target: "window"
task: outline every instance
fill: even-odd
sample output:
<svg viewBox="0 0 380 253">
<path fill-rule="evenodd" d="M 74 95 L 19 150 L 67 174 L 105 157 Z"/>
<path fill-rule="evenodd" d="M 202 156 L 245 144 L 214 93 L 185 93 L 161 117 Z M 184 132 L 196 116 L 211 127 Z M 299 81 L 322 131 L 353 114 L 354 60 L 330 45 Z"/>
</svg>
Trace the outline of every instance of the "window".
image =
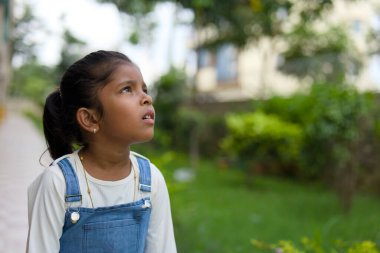
<svg viewBox="0 0 380 253">
<path fill-rule="evenodd" d="M 362 32 L 363 27 L 362 26 L 362 22 L 359 20 L 354 20 L 352 23 L 352 30 L 357 34 L 361 34 Z"/>
<path fill-rule="evenodd" d="M 217 79 L 221 84 L 235 81 L 237 76 L 237 49 L 233 46 L 231 44 L 227 44 L 221 46 L 217 49 L 216 56 Z"/>
<path fill-rule="evenodd" d="M 198 68 L 199 69 L 213 65 L 212 64 L 212 55 L 210 51 L 206 49 L 199 49 L 198 52 L 197 56 L 198 56 L 197 62 Z"/>
</svg>

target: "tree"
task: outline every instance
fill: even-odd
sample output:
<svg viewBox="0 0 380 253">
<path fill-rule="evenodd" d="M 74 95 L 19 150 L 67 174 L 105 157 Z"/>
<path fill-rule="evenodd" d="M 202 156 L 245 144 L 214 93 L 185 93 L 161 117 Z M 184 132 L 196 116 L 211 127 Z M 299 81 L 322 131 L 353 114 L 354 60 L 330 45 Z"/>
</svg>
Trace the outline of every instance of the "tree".
<svg viewBox="0 0 380 253">
<path fill-rule="evenodd" d="M 362 65 L 362 57 L 355 47 L 353 43 L 349 38 L 345 30 L 336 26 L 329 27 L 322 31 L 316 31 L 307 24 L 301 24 L 289 33 L 285 34 L 284 39 L 287 43 L 287 48 L 282 55 L 284 63 L 279 66 L 279 70 L 287 74 L 295 75 L 299 78 L 310 77 L 316 82 L 328 82 L 338 84 L 345 83 L 347 79 L 357 76 Z"/>
<path fill-rule="evenodd" d="M 216 35 L 206 43 L 210 45 L 215 44 L 221 44 L 227 42 L 240 46 L 244 46 L 253 39 L 257 39 L 263 36 L 273 37 L 283 32 L 283 23 L 288 17 L 296 15 L 300 17 L 299 23 L 305 23 L 317 19 L 325 9 L 331 7 L 333 0 L 308 0 L 306 4 L 304 1 L 278 0 L 242 0 L 236 1 L 230 0 L 226 1 L 208 0 L 198 0 L 196 1 L 182 0 L 175 1 L 171 0 L 146 0 L 142 1 L 98 0 L 103 3 L 113 3 L 122 12 L 138 18 L 151 12 L 156 4 L 164 2 L 171 2 L 184 8 L 192 10 L 195 15 L 193 24 L 196 29 L 202 29 L 207 27 L 211 27 Z"/>
<path fill-rule="evenodd" d="M 26 4 L 27 5 L 20 5 L 18 9 L 19 10 L 18 15 L 15 15 L 14 22 L 14 26 L 11 39 L 11 59 L 16 61 L 18 65 L 21 65 L 30 62 L 34 62 L 36 59 L 36 42 L 33 38 L 33 32 L 38 31 L 44 31 L 44 28 L 40 21 L 36 18 L 32 10 L 31 6 Z"/>
<path fill-rule="evenodd" d="M 10 64 L 11 60 L 10 55 L 10 35 L 11 28 L 12 6 L 10 0 L 2 0 L 0 3 L 0 119 L 2 118 L 4 109 L 6 89 L 10 82 Z"/>
<path fill-rule="evenodd" d="M 333 7 L 334 0 L 312 0 L 304 1 L 282 0 L 241 0 L 237 1 L 231 0 L 224 1 L 210 0 L 198 0 L 194 1 L 184 0 L 157 0 L 131 1 L 109 0 L 97 0 L 101 2 L 114 3 L 121 12 L 134 17 L 136 23 L 144 19 L 143 25 L 150 18 L 148 14 L 153 10 L 155 5 L 164 2 L 171 2 L 178 8 L 190 9 L 194 14 L 193 26 L 198 33 L 194 40 L 195 50 L 202 48 L 216 48 L 227 43 L 242 48 L 255 42 L 259 42 L 264 38 L 268 38 L 269 46 L 263 49 L 262 59 L 260 59 L 262 67 L 261 76 L 261 95 L 265 97 L 267 83 L 266 75 L 271 53 L 280 51 L 283 55 L 284 64 L 278 69 L 301 78 L 306 76 L 310 77 L 315 81 L 342 81 L 345 77 L 345 72 L 351 71 L 353 77 L 358 72 L 361 65 L 360 59 L 350 43 L 344 30 L 329 26 L 324 32 L 316 32 L 314 28 L 314 22 L 323 20 L 323 14 Z M 137 35 L 152 31 L 141 26 L 137 26 L 137 30 L 131 34 Z M 315 41 L 322 42 L 314 51 L 306 50 L 307 46 Z M 321 68 L 325 69 L 326 74 L 320 75 L 313 70 Z M 323 40 L 326 36 L 330 36 L 332 40 Z M 283 47 L 284 41 L 287 46 L 285 50 L 279 48 Z M 351 3 L 356 0 L 344 0 Z M 301 41 L 296 39 L 304 36 Z"/>
<path fill-rule="evenodd" d="M 121 13 L 128 15 L 128 25 L 132 27 L 133 31 L 129 35 L 129 40 L 132 44 L 136 44 L 140 43 L 145 40 L 149 40 L 151 32 L 155 27 L 155 23 L 149 15 L 154 9 L 155 5 L 160 2 L 166 2 L 164 1 L 140 0 L 123 1 L 113 0 L 97 0 L 98 2 L 103 3 L 113 3 L 118 9 Z"/>
<path fill-rule="evenodd" d="M 46 96 L 55 88 L 55 84 L 53 76 L 54 70 L 37 62 L 36 58 L 35 60 L 31 60 L 18 67 L 13 67 L 13 74 L 12 85 L 10 86 L 9 93 L 12 96 L 22 97 L 27 98 L 32 101 L 37 105 L 42 107 L 45 102 Z"/>
<path fill-rule="evenodd" d="M 20 96 L 29 98 L 38 105 L 42 106 L 48 93 L 50 93 L 58 84 L 59 78 L 69 65 L 79 58 L 79 55 L 86 43 L 75 37 L 69 30 L 65 29 L 63 35 L 63 44 L 61 50 L 61 58 L 59 63 L 54 67 L 44 66 L 38 62 L 36 49 L 37 43 L 32 35 L 36 31 L 40 31 L 45 32 L 44 27 L 40 21 L 34 16 L 32 8 L 28 5 L 19 6 L 19 15 L 15 15 L 14 26 L 12 38 L 11 55 L 15 63 L 13 69 L 14 77 L 9 91 L 12 96 Z"/>
<path fill-rule="evenodd" d="M 55 70 L 57 76 L 57 82 L 59 81 L 58 79 L 70 65 L 80 58 L 80 53 L 86 45 L 86 43 L 78 38 L 74 35 L 72 34 L 70 30 L 66 29 L 65 28 L 63 35 L 63 43 L 60 54 L 60 60 L 58 64 L 56 65 Z"/>
</svg>

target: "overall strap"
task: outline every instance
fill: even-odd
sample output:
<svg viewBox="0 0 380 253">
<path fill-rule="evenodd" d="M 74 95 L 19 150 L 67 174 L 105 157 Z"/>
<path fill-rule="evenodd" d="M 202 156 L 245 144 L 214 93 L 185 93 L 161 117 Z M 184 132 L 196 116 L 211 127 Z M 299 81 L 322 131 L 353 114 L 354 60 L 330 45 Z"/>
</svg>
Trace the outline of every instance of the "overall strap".
<svg viewBox="0 0 380 253">
<path fill-rule="evenodd" d="M 82 200 L 82 196 L 80 192 L 79 186 L 78 179 L 74 170 L 74 169 L 68 159 L 69 158 L 64 158 L 58 162 L 58 164 L 64 176 L 66 184 L 66 187 L 65 202 L 75 202 L 80 201 Z"/>
<path fill-rule="evenodd" d="M 139 167 L 140 174 L 139 179 L 139 188 L 141 191 L 150 192 L 151 192 L 151 175 L 150 164 L 149 160 L 143 158 L 138 156 L 136 156 L 136 157 Z"/>
</svg>

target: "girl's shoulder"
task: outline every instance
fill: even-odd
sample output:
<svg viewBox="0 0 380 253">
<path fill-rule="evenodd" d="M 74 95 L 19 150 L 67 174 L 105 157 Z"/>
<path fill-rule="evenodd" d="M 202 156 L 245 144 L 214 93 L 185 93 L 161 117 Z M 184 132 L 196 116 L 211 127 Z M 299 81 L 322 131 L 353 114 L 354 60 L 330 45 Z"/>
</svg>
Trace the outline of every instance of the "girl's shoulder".
<svg viewBox="0 0 380 253">
<path fill-rule="evenodd" d="M 60 191 L 64 190 L 65 188 L 65 179 L 63 174 L 58 164 L 58 162 L 66 158 L 69 159 L 70 164 L 73 164 L 73 159 L 72 154 L 70 154 L 61 157 L 55 160 L 39 174 L 36 179 L 32 182 L 28 188 L 28 191 L 33 191 L 37 189 L 37 188 L 44 189 L 54 189 Z"/>
<path fill-rule="evenodd" d="M 151 183 L 155 184 L 156 183 L 160 185 L 160 184 L 165 183 L 164 177 L 162 173 L 158 167 L 153 163 L 151 162 L 149 158 L 133 151 L 131 151 L 131 154 L 134 159 L 136 159 L 136 163 L 137 163 L 137 159 L 144 159 L 148 161 L 150 166 L 150 170 L 153 182 Z"/>
</svg>

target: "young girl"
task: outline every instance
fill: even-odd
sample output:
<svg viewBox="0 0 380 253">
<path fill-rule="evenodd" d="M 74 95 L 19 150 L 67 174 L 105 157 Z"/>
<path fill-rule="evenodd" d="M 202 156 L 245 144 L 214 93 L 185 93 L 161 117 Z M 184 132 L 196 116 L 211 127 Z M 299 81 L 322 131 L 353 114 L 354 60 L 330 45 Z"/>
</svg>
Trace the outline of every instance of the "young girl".
<svg viewBox="0 0 380 253">
<path fill-rule="evenodd" d="M 34 253 L 74 252 L 135 253 L 175 253 L 176 251 L 168 192 L 164 179 L 159 170 L 144 157 L 129 150 L 132 144 L 149 141 L 153 137 L 155 115 L 151 97 L 148 92 L 139 68 L 126 56 L 118 52 L 106 51 L 97 51 L 86 56 L 69 67 L 62 78 L 59 89 L 47 97 L 43 117 L 44 132 L 50 155 L 55 161 L 33 182 L 28 191 L 29 225 L 27 252 Z M 74 151 L 73 144 L 82 147 Z"/>
</svg>

